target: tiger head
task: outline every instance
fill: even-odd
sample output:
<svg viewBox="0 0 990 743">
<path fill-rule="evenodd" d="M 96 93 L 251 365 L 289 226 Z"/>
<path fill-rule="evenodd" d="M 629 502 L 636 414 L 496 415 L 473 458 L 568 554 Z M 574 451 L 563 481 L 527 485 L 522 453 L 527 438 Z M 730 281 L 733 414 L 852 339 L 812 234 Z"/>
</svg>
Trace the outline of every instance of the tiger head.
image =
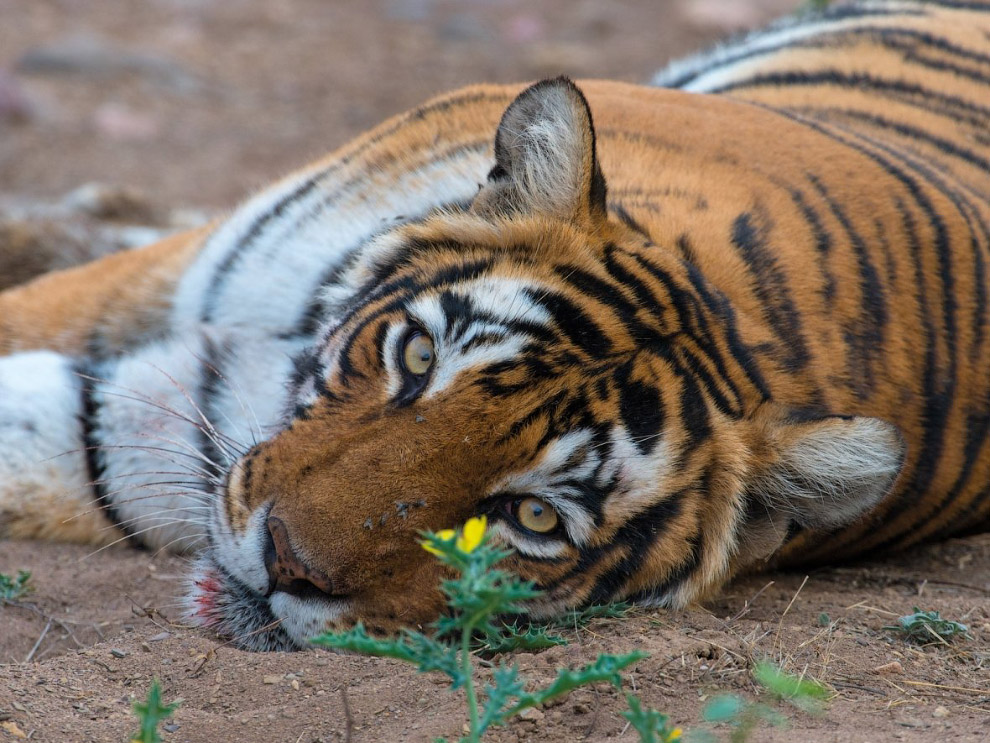
<svg viewBox="0 0 990 743">
<path fill-rule="evenodd" d="M 739 568 L 773 554 L 793 526 L 829 529 L 868 511 L 887 492 L 900 467 L 903 446 L 894 426 L 873 418 L 808 416 L 778 405 L 739 336 L 738 321 L 725 297 L 672 251 L 651 243 L 627 221 L 609 219 L 589 106 L 580 90 L 564 78 L 530 86 L 508 107 L 496 131 L 494 168 L 468 210 L 445 210 L 376 238 L 327 296 L 331 317 L 314 349 L 298 362 L 286 425 L 232 466 L 211 522 L 211 547 L 201 561 L 190 596 L 194 616 L 249 648 L 293 648 L 327 629 L 344 629 L 360 621 L 374 633 L 435 620 L 444 607 L 439 587 L 445 568 L 418 544 L 419 536 L 485 514 L 492 539 L 514 551 L 503 567 L 535 582 L 544 595 L 527 606 L 536 618 L 615 598 L 677 608 L 706 595 Z"/>
</svg>

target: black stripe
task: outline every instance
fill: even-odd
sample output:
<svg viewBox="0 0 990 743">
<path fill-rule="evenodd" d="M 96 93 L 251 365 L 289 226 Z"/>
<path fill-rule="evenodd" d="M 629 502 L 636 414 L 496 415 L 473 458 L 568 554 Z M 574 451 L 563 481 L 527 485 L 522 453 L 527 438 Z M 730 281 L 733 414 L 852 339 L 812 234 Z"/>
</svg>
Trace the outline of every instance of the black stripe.
<svg viewBox="0 0 990 743">
<path fill-rule="evenodd" d="M 837 284 L 836 279 L 829 266 L 829 260 L 833 246 L 831 234 L 825 227 L 819 214 L 806 200 L 802 191 L 794 186 L 778 181 L 777 185 L 787 191 L 795 205 L 800 211 L 812 232 L 816 254 L 816 260 L 823 284 L 822 295 L 826 308 L 833 309 Z"/>
<path fill-rule="evenodd" d="M 711 91 L 713 93 L 728 93 L 748 88 L 769 87 L 834 85 L 842 88 L 863 90 L 899 99 L 906 99 L 914 106 L 933 113 L 948 116 L 953 110 L 966 112 L 974 117 L 968 120 L 976 126 L 986 126 L 990 120 L 990 108 L 975 104 L 965 99 L 945 94 L 913 82 L 880 78 L 864 73 L 846 73 L 832 68 L 815 72 L 790 71 L 761 74 L 727 83 Z M 786 109 L 758 104 L 767 109 L 785 113 Z"/>
<path fill-rule="evenodd" d="M 682 73 L 679 77 L 667 83 L 667 87 L 674 88 L 684 87 L 703 75 L 730 67 L 740 62 L 763 56 L 771 56 L 782 50 L 808 45 L 808 41 L 820 40 L 823 36 L 830 38 L 848 29 L 835 29 L 830 23 L 858 18 L 867 18 L 891 16 L 916 16 L 924 14 L 921 10 L 898 9 L 849 5 L 830 7 L 820 12 L 809 14 L 802 18 L 785 20 L 772 24 L 766 29 L 749 34 L 723 47 L 718 58 L 701 58 L 698 63 L 705 65 Z M 799 29 L 805 26 L 819 26 L 819 33 L 807 40 L 789 39 L 769 47 L 755 48 L 751 46 L 772 34 Z M 736 52 L 730 51 L 734 45 L 740 49 Z"/>
<path fill-rule="evenodd" d="M 613 372 L 612 377 L 619 395 L 619 418 L 641 454 L 646 455 L 651 453 L 659 442 L 659 435 L 665 419 L 663 405 L 660 393 L 655 387 L 644 381 L 632 378 L 635 361 L 630 361 L 620 366 Z"/>
<path fill-rule="evenodd" d="M 847 349 L 847 378 L 858 398 L 863 401 L 873 392 L 877 376 L 875 367 L 882 362 L 886 327 L 889 320 L 887 304 L 882 282 L 871 260 L 864 241 L 839 203 L 833 198 L 824 183 L 814 173 L 807 173 L 806 177 L 828 206 L 832 214 L 843 228 L 855 254 L 860 277 L 860 313 L 854 322 L 844 323 L 843 331 L 844 339 Z"/>
<path fill-rule="evenodd" d="M 594 360 L 600 360 L 609 356 L 613 350 L 613 345 L 608 335 L 579 307 L 562 294 L 555 292 L 538 292 L 526 288 L 525 292 L 529 299 L 545 309 L 551 316 L 558 329 L 573 344 Z"/>
<path fill-rule="evenodd" d="M 219 446 L 213 437 L 222 435 L 218 432 L 211 434 L 208 426 L 215 426 L 214 403 L 219 393 L 220 385 L 223 379 L 222 365 L 229 353 L 229 348 L 218 344 L 208 337 L 203 336 L 204 353 L 201 359 L 200 380 L 198 387 L 196 404 L 200 414 L 205 420 L 199 420 L 195 422 L 198 449 L 208 461 L 202 465 L 210 476 L 204 475 L 202 479 L 205 493 L 216 493 L 216 485 L 212 478 L 222 481 L 226 474 L 226 467 L 229 457 Z"/>
<path fill-rule="evenodd" d="M 735 219 L 730 239 L 741 257 L 745 261 L 754 280 L 753 289 L 763 308 L 763 315 L 780 341 L 776 348 L 776 354 L 788 371 L 795 372 L 805 367 L 810 360 L 801 325 L 801 319 L 793 300 L 786 275 L 777 260 L 776 253 L 768 244 L 769 235 L 772 225 L 766 216 L 759 220 L 751 212 L 743 212 Z"/>
<path fill-rule="evenodd" d="M 92 488 L 94 502 L 109 521 L 124 533 L 128 540 L 136 546 L 142 546 L 142 540 L 136 537 L 131 522 L 125 522 L 110 496 L 104 479 L 106 466 L 105 457 L 97 431 L 101 410 L 101 406 L 96 393 L 96 387 L 99 376 L 96 369 L 81 363 L 74 367 L 73 372 L 80 380 L 81 409 L 80 416 L 81 437 L 89 481 Z"/>
<path fill-rule="evenodd" d="M 565 586 L 569 579 L 587 573 L 607 555 L 622 549 L 626 554 L 617 563 L 597 577 L 595 583 L 584 602 L 588 604 L 602 603 L 616 597 L 628 580 L 639 571 L 652 546 L 664 537 L 673 523 L 683 511 L 687 491 L 679 491 L 657 502 L 622 525 L 607 545 L 589 549 L 582 552 L 576 564 L 560 582 Z"/>
<path fill-rule="evenodd" d="M 199 320 L 204 323 L 212 323 L 223 287 L 236 265 L 251 251 L 252 245 L 258 240 L 266 225 L 276 218 L 281 218 L 290 204 L 306 196 L 315 189 L 323 175 L 322 171 L 307 179 L 291 192 L 279 199 L 273 207 L 255 219 L 242 237 L 238 238 L 214 270 L 207 289 L 204 294 L 205 298 Z"/>
<path fill-rule="evenodd" d="M 982 171 L 990 171 L 990 160 L 979 155 L 969 149 L 962 147 L 951 141 L 937 136 L 925 130 L 897 121 L 893 121 L 877 114 L 850 109 L 828 107 L 809 109 L 816 114 L 824 114 L 827 120 L 834 115 L 862 122 L 880 129 L 886 129 L 917 142 L 923 142 L 949 156 L 960 160 Z"/>
</svg>

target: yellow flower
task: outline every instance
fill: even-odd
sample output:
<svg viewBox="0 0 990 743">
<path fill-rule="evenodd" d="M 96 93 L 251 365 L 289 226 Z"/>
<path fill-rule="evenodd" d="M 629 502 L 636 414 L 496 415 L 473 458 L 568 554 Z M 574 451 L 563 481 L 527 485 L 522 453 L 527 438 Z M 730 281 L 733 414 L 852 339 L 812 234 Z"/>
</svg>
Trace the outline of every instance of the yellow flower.
<svg viewBox="0 0 990 743">
<path fill-rule="evenodd" d="M 665 739 L 666 743 L 675 743 L 681 740 L 682 732 L 682 728 L 676 728 L 667 735 Z"/>
<path fill-rule="evenodd" d="M 475 550 L 482 542 L 487 523 L 485 515 L 480 517 L 473 517 L 466 522 L 461 535 L 458 539 L 456 545 L 458 549 L 465 553 L 469 553 Z"/>
<path fill-rule="evenodd" d="M 452 529 L 444 529 L 435 533 L 436 541 L 445 542 L 449 541 L 454 538 L 456 532 Z M 422 547 L 429 552 L 438 556 L 442 554 L 434 545 L 433 541 L 427 541 L 422 543 Z"/>
<path fill-rule="evenodd" d="M 475 550 L 482 542 L 487 523 L 486 516 L 470 518 L 464 526 L 461 533 L 457 534 L 454 529 L 446 529 L 436 532 L 434 540 L 422 543 L 423 548 L 434 555 L 440 555 L 441 551 L 434 545 L 438 542 L 448 542 L 457 535 L 456 548 L 464 553 L 469 553 Z"/>
</svg>

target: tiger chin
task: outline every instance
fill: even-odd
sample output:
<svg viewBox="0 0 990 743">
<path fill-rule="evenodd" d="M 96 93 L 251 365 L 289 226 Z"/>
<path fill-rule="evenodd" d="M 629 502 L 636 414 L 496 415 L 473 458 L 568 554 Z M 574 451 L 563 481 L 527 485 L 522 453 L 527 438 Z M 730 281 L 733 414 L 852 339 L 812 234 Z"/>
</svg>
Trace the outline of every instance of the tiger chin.
<svg viewBox="0 0 990 743">
<path fill-rule="evenodd" d="M 948 254 L 957 276 L 975 276 L 990 259 L 975 215 L 990 211 L 970 194 L 990 190 L 990 173 L 963 172 L 956 193 L 943 168 L 934 185 L 896 137 L 881 147 L 807 112 L 808 98 L 780 83 L 771 102 L 759 80 L 798 64 L 799 43 L 755 61 L 727 53 L 671 69 L 688 82 L 709 73 L 723 85 L 735 75 L 733 96 L 701 95 L 608 82 L 550 79 L 528 87 L 477 86 L 433 101 L 255 196 L 224 222 L 0 294 L 0 405 L 0 535 L 106 543 L 126 539 L 146 546 L 199 552 L 187 589 L 188 617 L 247 649 L 302 649 L 315 634 L 362 624 L 378 635 L 429 623 L 445 609 L 438 587 L 446 569 L 418 545 L 418 536 L 486 515 L 491 539 L 513 551 L 503 565 L 543 591 L 526 609 L 535 619 L 618 598 L 654 607 L 682 607 L 711 595 L 741 569 L 852 557 L 982 527 L 990 517 L 988 436 L 990 363 L 985 286 L 923 270 Z M 917 14 L 869 13 L 821 17 L 820 32 L 841 40 L 858 23 L 917 24 Z M 858 88 L 833 87 L 819 96 L 824 112 L 865 104 Z M 948 19 L 931 32 L 958 27 L 958 11 L 925 4 L 918 12 Z M 928 310 L 952 289 L 952 315 L 933 322 Z M 862 61 L 882 72 L 887 48 Z M 920 88 L 941 68 L 914 70 Z M 787 25 L 767 33 L 807 37 Z M 990 27 L 986 13 L 973 12 L 970 22 Z"/>
</svg>

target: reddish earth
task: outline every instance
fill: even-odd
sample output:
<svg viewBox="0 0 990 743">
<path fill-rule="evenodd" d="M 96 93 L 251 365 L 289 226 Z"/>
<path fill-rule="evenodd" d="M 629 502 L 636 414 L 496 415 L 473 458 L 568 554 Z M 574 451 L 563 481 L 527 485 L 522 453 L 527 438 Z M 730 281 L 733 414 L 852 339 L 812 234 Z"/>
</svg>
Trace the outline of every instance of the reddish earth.
<svg viewBox="0 0 990 743">
<path fill-rule="evenodd" d="M 203 213 L 226 208 L 257 186 L 436 92 L 469 82 L 529 79 L 556 73 L 644 80 L 669 57 L 794 8 L 794 0 L 549 1 L 536 5 L 518 0 L 236 0 L 0 1 L 0 255 L 44 256 L 31 271 L 147 239 L 128 223 L 164 230 L 200 220 Z M 145 696 L 152 677 L 162 679 L 166 700 L 183 699 L 164 741 L 424 741 L 461 735 L 463 699 L 439 680 L 391 662 L 325 653 L 246 654 L 178 624 L 183 560 L 123 549 L 95 553 L 79 547 L 0 542 L 0 573 L 31 569 L 35 589 L 23 606 L 0 606 L 0 740 L 124 741 L 135 726 L 129 711 L 132 698 Z M 686 728 L 697 727 L 700 709 L 710 695 L 726 690 L 761 699 L 750 672 L 754 660 L 766 658 L 825 683 L 834 695 L 822 717 L 813 717 L 772 702 L 792 717 L 789 729 L 760 730 L 758 740 L 869 741 L 990 740 L 990 534 L 920 548 L 909 554 L 804 574 L 756 575 L 735 582 L 716 603 L 682 612 L 638 612 L 567 633 L 570 646 L 512 657 L 534 680 L 547 680 L 557 667 L 588 662 L 601 652 L 650 651 L 627 677 L 626 685 Z M 492 741 L 634 741 L 616 691 L 599 685 L 490 735 Z M 917 605 L 969 624 L 971 638 L 949 645 L 911 646 L 882 628 Z M 94 201 L 93 191 L 63 196 L 91 180 L 115 185 Z M 345 689 L 350 709 L 350 733 L 343 705 Z M 18 279 L 7 269 L 0 286 Z"/>
</svg>

